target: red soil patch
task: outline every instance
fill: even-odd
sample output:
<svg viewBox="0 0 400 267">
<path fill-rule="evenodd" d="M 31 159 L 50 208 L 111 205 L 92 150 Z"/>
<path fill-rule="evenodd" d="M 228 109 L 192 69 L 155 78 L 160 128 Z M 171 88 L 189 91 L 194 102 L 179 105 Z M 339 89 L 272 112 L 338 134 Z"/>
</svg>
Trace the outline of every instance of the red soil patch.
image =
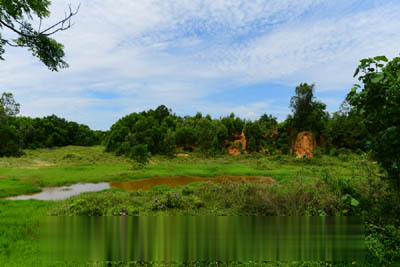
<svg viewBox="0 0 400 267">
<path fill-rule="evenodd" d="M 301 158 L 305 157 L 309 158 L 313 158 L 314 157 L 312 151 L 317 148 L 315 137 L 313 136 L 312 132 L 308 131 L 304 131 L 297 134 L 296 140 L 292 143 L 291 154 L 295 153 L 297 157 Z"/>
<path fill-rule="evenodd" d="M 244 132 L 243 132 L 239 135 L 234 135 L 235 140 L 234 141 L 232 145 L 228 147 L 228 153 L 231 155 L 240 155 L 243 150 L 245 154 L 249 153 L 246 151 L 246 138 Z"/>
</svg>

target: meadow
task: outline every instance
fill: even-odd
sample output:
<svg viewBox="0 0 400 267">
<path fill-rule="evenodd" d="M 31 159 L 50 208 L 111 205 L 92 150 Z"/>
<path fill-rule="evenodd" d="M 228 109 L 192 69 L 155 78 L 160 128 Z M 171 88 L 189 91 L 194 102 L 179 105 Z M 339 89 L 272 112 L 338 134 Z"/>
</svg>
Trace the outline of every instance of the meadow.
<svg viewBox="0 0 400 267">
<path fill-rule="evenodd" d="M 46 215 L 67 216 L 131 216 L 154 215 L 234 215 L 291 216 L 366 216 L 366 261 L 346 263 L 318 262 L 243 262 L 211 262 L 205 263 L 193 262 L 191 266 L 258 266 L 330 266 L 387 266 L 400 260 L 400 236 L 398 215 L 399 209 L 399 198 L 381 172 L 377 164 L 369 159 L 367 154 L 341 154 L 336 157 L 318 154 L 312 159 L 299 159 L 284 155 L 268 156 L 262 153 L 235 156 L 223 155 L 215 157 L 206 157 L 200 154 L 189 153 L 187 157 L 176 157 L 154 156 L 148 165 L 139 166 L 129 159 L 102 152 L 104 148 L 100 146 L 90 147 L 78 147 L 72 146 L 62 148 L 26 150 L 25 155 L 19 158 L 0 158 L 0 191 L 1 197 L 37 192 L 43 187 L 56 186 L 84 182 L 126 181 L 145 178 L 189 175 L 213 178 L 223 175 L 242 176 L 265 176 L 277 181 L 273 184 L 257 184 L 232 182 L 227 180 L 219 184 L 199 182 L 173 188 L 166 186 L 159 186 L 149 190 L 127 191 L 116 188 L 94 193 L 87 193 L 62 201 L 40 201 L 34 200 L 16 201 L 0 199 L 0 261 L 6 266 L 184 266 L 183 263 L 163 263 L 137 262 L 133 263 L 75 262 L 42 262 L 38 256 L 37 233 L 39 219 Z"/>
<path fill-rule="evenodd" d="M 30 193 L 39 192 L 41 187 L 53 187 L 83 182 L 95 182 L 125 181 L 132 179 L 188 175 L 207 177 L 217 177 L 223 175 L 269 176 L 278 181 L 292 181 L 296 179 L 311 180 L 328 172 L 333 175 L 347 179 L 358 180 L 365 176 L 365 170 L 361 165 L 366 164 L 367 159 L 350 154 L 344 154 L 337 157 L 322 155 L 313 159 L 299 159 L 282 155 L 271 156 L 267 157 L 264 153 L 257 153 L 236 156 L 224 155 L 213 157 L 206 157 L 201 154 L 190 153 L 188 157 L 178 157 L 170 158 L 163 156 L 154 156 L 149 164 L 142 168 L 138 168 L 134 161 L 105 152 L 102 146 L 87 147 L 69 146 L 70 147 L 31 150 L 27 150 L 25 155 L 19 158 L 0 158 L 0 174 L 2 185 L 0 189 L 0 197 L 4 197 Z M 378 175 L 378 167 L 371 163 L 368 170 Z"/>
</svg>

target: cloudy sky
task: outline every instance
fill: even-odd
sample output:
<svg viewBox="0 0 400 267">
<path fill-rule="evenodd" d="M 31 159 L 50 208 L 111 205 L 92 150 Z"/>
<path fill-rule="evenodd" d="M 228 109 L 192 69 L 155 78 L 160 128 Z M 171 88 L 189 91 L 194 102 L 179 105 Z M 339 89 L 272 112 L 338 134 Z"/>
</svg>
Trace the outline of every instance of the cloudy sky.
<svg viewBox="0 0 400 267">
<path fill-rule="evenodd" d="M 227 115 L 231 112 L 245 118 L 256 119 L 264 113 L 272 114 L 282 120 L 290 113 L 289 102 L 296 86 L 301 82 L 316 83 L 317 98 L 327 104 L 329 112 L 336 111 L 353 84 L 357 82 L 352 76 L 360 59 L 384 54 L 390 58 L 400 55 L 400 1 L 396 0 L 178 0 L 58 0 L 53 2 L 51 9 L 52 13 L 47 24 L 63 17 L 69 3 L 74 7 L 81 3 L 80 13 L 72 20 L 75 24 L 70 30 L 59 33 L 54 37 L 65 45 L 66 59 L 71 67 L 56 73 L 49 70 L 27 51 L 22 48 L 6 48 L 5 61 L 0 61 L 0 91 L 11 91 L 22 107 L 21 114 L 36 117 L 40 117 L 53 114 L 88 125 L 95 129 L 107 129 L 120 117 L 129 113 L 150 109 L 163 103 L 179 115 L 193 115 L 197 111 L 217 117 Z M 3 31 L 3 35 L 13 37 L 11 33 Z"/>
</svg>

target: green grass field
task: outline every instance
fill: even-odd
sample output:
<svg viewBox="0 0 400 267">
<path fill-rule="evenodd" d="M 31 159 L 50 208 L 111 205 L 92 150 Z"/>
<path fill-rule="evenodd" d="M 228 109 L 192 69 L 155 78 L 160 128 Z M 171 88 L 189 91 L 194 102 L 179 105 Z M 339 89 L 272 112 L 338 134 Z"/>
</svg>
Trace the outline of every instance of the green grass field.
<svg viewBox="0 0 400 267">
<path fill-rule="evenodd" d="M 182 263 L 116 263 L 92 262 L 41 262 L 38 256 L 37 234 L 39 219 L 47 215 L 77 216 L 166 215 L 242 215 L 297 216 L 327 216 L 362 215 L 368 217 L 366 243 L 367 261 L 363 263 L 334 263 L 333 266 L 386 266 L 400 259 L 400 225 L 394 214 L 399 214 L 399 199 L 375 163 L 370 161 L 366 155 L 341 155 L 337 157 L 321 156 L 311 160 L 297 159 L 286 156 L 267 156 L 263 154 L 240 155 L 236 157 L 228 155 L 210 158 L 191 153 L 188 157 L 167 158 L 159 156 L 152 158 L 150 163 L 142 169 L 134 168 L 134 164 L 128 159 L 103 152 L 103 147 L 71 147 L 26 151 L 26 155 L 20 158 L 0 158 L 0 197 L 36 192 L 42 187 L 57 186 L 82 182 L 127 181 L 131 179 L 185 175 L 212 177 L 223 175 L 270 176 L 278 182 L 274 185 L 233 183 L 223 184 L 196 183 L 176 188 L 158 187 L 148 191 L 128 191 L 113 189 L 95 193 L 88 193 L 63 201 L 37 201 L 33 200 L 15 201 L 0 199 L 0 266 L 186 266 Z M 313 262 L 215 263 L 191 263 L 195 266 L 328 266 L 333 263 Z M 178 193 L 179 197 L 171 199 L 172 192 Z M 155 199 L 159 200 L 155 205 Z"/>
<path fill-rule="evenodd" d="M 310 160 L 297 159 L 285 156 L 279 157 L 267 157 L 262 154 L 232 156 L 226 155 L 213 158 L 208 158 L 195 154 L 191 154 L 187 157 L 169 159 L 161 156 L 153 157 L 150 164 L 139 170 L 133 168 L 133 162 L 123 157 L 117 157 L 109 153 L 103 152 L 104 148 L 100 146 L 94 147 L 75 147 L 71 147 L 26 151 L 26 155 L 20 158 L 0 158 L 0 197 L 12 196 L 40 191 L 41 187 L 59 186 L 81 182 L 94 182 L 125 181 L 130 179 L 186 175 L 210 177 L 216 177 L 222 175 L 242 175 L 269 176 L 278 181 L 291 181 L 295 179 L 311 179 L 318 177 L 327 172 L 339 177 L 358 179 L 363 175 L 362 170 L 356 166 L 364 163 L 358 156 L 346 155 L 341 158 L 336 158 L 325 156 L 321 158 Z M 377 168 L 373 168 L 373 172 L 377 173 Z"/>
</svg>

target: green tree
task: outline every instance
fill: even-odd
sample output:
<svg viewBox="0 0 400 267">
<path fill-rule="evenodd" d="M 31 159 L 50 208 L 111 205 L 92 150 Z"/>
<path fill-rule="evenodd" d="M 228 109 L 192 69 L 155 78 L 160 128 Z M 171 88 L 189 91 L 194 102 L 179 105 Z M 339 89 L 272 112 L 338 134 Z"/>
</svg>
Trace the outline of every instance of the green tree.
<svg viewBox="0 0 400 267">
<path fill-rule="evenodd" d="M 15 117 L 19 112 L 20 104 L 16 103 L 11 93 L 3 93 L 0 99 L 0 157 L 7 156 L 18 156 L 22 154 L 21 149 L 22 145 L 20 136 L 16 128 L 12 124 Z"/>
<path fill-rule="evenodd" d="M 163 144 L 163 153 L 169 157 L 173 157 L 175 155 L 176 149 L 176 136 L 175 132 L 171 129 L 168 129 L 167 132 L 164 137 Z"/>
<path fill-rule="evenodd" d="M 10 93 L 4 92 L 1 97 L 0 100 L 0 120 L 3 124 L 4 123 L 9 119 L 19 114 L 20 110 L 20 104 L 16 103 L 12 94 L 13 93 Z"/>
<path fill-rule="evenodd" d="M 388 173 L 390 177 L 398 181 L 398 185 L 400 185 L 400 57 L 396 57 L 389 61 L 384 55 L 372 58 L 362 59 L 353 77 L 359 76 L 359 81 L 363 82 L 363 86 L 355 85 L 347 97 L 348 101 L 356 110 L 362 119 L 363 123 L 372 137 L 370 147 L 373 153 L 373 156 Z"/>
<path fill-rule="evenodd" d="M 263 132 L 261 127 L 259 121 L 255 121 L 255 122 L 248 121 L 245 125 L 244 131 L 246 138 L 247 141 L 246 146 L 247 151 L 251 152 L 255 152 L 259 151 L 263 148 L 265 144 L 263 136 Z"/>
<path fill-rule="evenodd" d="M 132 148 L 130 154 L 130 158 L 137 162 L 142 164 L 146 164 L 149 162 L 150 154 L 148 150 L 148 148 L 146 144 L 138 144 Z"/>
<path fill-rule="evenodd" d="M 338 112 L 334 112 L 328 122 L 324 133 L 324 137 L 326 138 L 327 149 L 329 150 L 332 148 L 343 148 L 350 149 L 354 151 L 366 151 L 366 144 L 370 137 L 368 131 L 365 126 L 362 122 L 361 116 L 357 113 L 355 109 L 351 107 L 347 100 L 345 100 L 340 107 L 340 109 Z"/>
<path fill-rule="evenodd" d="M 293 115 L 290 119 L 292 125 L 291 126 L 296 132 L 300 131 L 311 130 L 318 136 L 321 134 L 330 115 L 326 111 L 326 105 L 319 101 L 315 101 L 314 93 L 315 89 L 315 84 L 310 85 L 306 83 L 298 85 L 295 91 L 296 95 L 291 98 L 290 105 Z"/>
<path fill-rule="evenodd" d="M 74 11 L 69 6 L 69 13 L 61 20 L 53 25 L 44 27 L 42 21 L 50 15 L 49 7 L 51 3 L 49 0 L 7 0 L 5 1 L 0 1 L 0 30 L 8 30 L 17 36 L 13 38 L 4 39 L 0 33 L 0 59 L 5 60 L 2 56 L 5 51 L 4 47 L 7 45 L 15 47 L 24 47 L 31 51 L 33 55 L 37 57 L 52 71 L 56 71 L 60 68 L 65 68 L 69 66 L 63 59 L 65 55 L 63 45 L 50 37 L 60 31 L 68 30 L 71 26 L 71 18 L 78 13 L 79 7 Z M 37 17 L 39 26 L 35 29 L 33 25 L 34 17 Z"/>
<path fill-rule="evenodd" d="M 21 139 L 19 134 L 16 128 L 13 126 L 2 124 L 0 124 L 0 157 L 4 157 L 19 156 L 22 154 L 21 147 Z"/>
</svg>

